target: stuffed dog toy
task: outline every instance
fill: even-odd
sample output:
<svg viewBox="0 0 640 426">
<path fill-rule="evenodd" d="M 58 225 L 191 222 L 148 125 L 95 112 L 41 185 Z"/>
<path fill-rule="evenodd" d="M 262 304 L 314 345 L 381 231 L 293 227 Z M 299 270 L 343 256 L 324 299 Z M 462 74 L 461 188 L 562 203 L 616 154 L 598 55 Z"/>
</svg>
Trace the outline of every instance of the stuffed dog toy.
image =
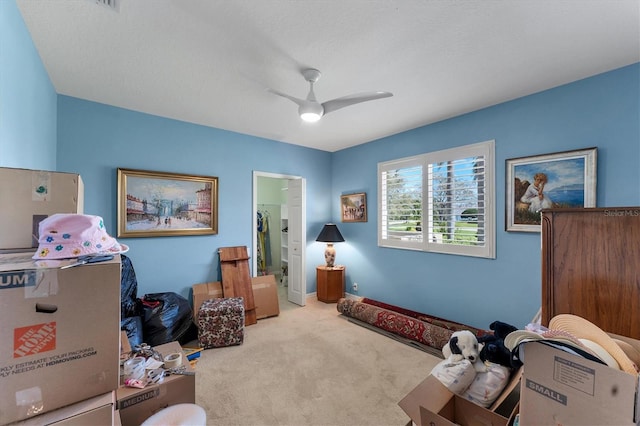
<svg viewBox="0 0 640 426">
<path fill-rule="evenodd" d="M 479 354 L 478 341 L 475 335 L 471 331 L 465 330 L 454 332 L 449 340 L 449 342 L 443 346 L 442 351 L 444 357 L 451 363 L 458 362 L 466 359 L 472 363 L 474 363 L 479 360 Z"/>
</svg>

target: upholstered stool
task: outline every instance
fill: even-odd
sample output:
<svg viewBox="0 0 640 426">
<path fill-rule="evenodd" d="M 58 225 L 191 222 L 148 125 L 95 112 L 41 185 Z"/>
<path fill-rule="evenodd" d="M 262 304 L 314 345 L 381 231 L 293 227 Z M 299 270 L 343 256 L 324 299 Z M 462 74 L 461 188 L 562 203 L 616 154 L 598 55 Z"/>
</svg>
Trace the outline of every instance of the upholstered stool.
<svg viewBox="0 0 640 426">
<path fill-rule="evenodd" d="M 234 345 L 239 345 L 243 343 L 245 322 L 243 297 L 235 297 L 233 298 L 222 298 L 210 299 L 202 303 L 198 313 L 198 337 L 199 345 L 205 349 L 216 347 L 222 347 Z"/>
<path fill-rule="evenodd" d="M 159 411 L 145 420 L 140 426 L 206 426 L 206 413 L 204 409 L 196 404 L 183 403 L 167 407 Z"/>
</svg>

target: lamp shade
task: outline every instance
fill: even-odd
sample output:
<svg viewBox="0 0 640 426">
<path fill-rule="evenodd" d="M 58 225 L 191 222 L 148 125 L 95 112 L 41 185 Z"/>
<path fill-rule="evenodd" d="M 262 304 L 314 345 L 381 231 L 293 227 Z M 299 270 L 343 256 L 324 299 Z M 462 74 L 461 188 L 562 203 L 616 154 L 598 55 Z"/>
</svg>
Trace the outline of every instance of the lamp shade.
<svg viewBox="0 0 640 426">
<path fill-rule="evenodd" d="M 333 243 L 336 242 L 344 242 L 345 240 L 336 225 L 331 223 L 329 223 L 324 225 L 324 226 L 317 238 L 316 241 L 321 242 Z"/>
</svg>

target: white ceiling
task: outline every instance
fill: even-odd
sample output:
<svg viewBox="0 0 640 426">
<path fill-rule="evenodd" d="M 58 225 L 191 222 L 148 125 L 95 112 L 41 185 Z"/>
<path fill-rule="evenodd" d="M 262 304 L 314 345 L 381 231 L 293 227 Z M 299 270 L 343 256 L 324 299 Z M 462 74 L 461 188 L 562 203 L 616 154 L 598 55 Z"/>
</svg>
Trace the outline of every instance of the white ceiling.
<svg viewBox="0 0 640 426">
<path fill-rule="evenodd" d="M 496 104 L 640 61 L 640 1 L 628 0 L 305 0 L 117 0 L 117 11 L 91 0 L 16 0 L 57 93 L 142 112 L 332 152 Z M 393 92 L 393 97 L 363 103 L 335 111 L 313 124 L 300 122 L 296 104 L 264 90 L 269 87 L 303 99 L 309 88 L 299 71 L 312 66 L 324 73 L 314 90 L 320 102 L 354 93 L 379 90 Z"/>
</svg>

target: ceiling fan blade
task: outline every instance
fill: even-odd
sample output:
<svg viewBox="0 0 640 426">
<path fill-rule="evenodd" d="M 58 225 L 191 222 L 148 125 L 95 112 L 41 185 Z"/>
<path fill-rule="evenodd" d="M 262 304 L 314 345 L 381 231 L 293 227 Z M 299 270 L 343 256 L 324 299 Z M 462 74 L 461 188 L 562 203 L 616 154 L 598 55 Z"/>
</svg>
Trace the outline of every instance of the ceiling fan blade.
<svg viewBox="0 0 640 426">
<path fill-rule="evenodd" d="M 297 98 L 284 93 L 273 89 L 267 89 L 267 91 L 274 94 L 288 99 L 292 101 L 298 105 L 298 106 L 302 106 L 306 101 L 307 100 Z"/>
<path fill-rule="evenodd" d="M 377 91 L 379 92 L 372 92 L 360 93 L 346 96 L 327 101 L 321 104 L 324 108 L 324 114 L 355 104 L 368 101 L 389 97 L 393 96 L 393 94 L 389 92 Z"/>
</svg>

